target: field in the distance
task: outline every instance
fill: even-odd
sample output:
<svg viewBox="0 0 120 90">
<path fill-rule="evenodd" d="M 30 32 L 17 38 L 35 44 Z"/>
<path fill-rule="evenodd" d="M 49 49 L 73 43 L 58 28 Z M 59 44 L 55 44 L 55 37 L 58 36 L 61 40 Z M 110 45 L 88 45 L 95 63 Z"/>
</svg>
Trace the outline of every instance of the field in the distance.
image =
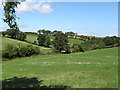
<svg viewBox="0 0 120 90">
<path fill-rule="evenodd" d="M 25 40 L 32 42 L 37 41 L 37 39 L 38 35 L 31 34 L 27 34 L 27 39 Z M 79 44 L 82 42 L 83 42 L 83 41 L 76 39 L 68 39 L 69 43 L 73 43 L 76 44 L 74 43 Z M 54 37 L 52 36 L 50 36 L 51 41 L 53 41 Z"/>
<path fill-rule="evenodd" d="M 20 77 L 37 77 L 39 81 L 40 80 L 44 80 L 43 83 L 45 85 L 63 85 L 70 86 L 73 88 L 117 88 L 118 86 L 118 48 L 115 47 L 115 48 L 104 49 L 100 50 L 96 50 L 82 53 L 64 54 L 45 55 L 41 55 L 30 57 L 18 59 L 16 59 L 12 61 L 7 61 L 3 62 L 2 67 L 3 65 L 2 77 L 3 79 L 7 78 Z"/>
</svg>

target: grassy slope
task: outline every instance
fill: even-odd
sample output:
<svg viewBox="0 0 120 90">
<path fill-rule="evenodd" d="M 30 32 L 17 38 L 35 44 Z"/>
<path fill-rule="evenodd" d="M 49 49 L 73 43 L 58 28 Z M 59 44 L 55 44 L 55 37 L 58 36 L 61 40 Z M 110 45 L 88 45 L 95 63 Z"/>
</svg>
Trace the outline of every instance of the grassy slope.
<svg viewBox="0 0 120 90">
<path fill-rule="evenodd" d="M 82 88 L 117 88 L 118 86 L 118 74 L 117 70 L 118 66 L 117 62 L 118 58 L 118 48 L 108 48 L 110 49 L 97 50 L 83 53 L 65 54 L 48 55 L 38 56 L 40 55 L 26 58 L 16 59 L 17 60 L 3 62 L 3 79 L 7 78 L 11 78 L 15 76 L 20 77 L 36 77 L 40 80 L 44 80 L 43 84 L 45 85 L 54 84 L 61 84 L 77 88 L 77 87 Z"/>
<path fill-rule="evenodd" d="M 27 39 L 25 39 L 32 42 L 37 41 L 37 35 L 29 34 L 27 34 Z M 79 43 L 83 42 L 83 41 L 76 39 L 69 39 L 69 43 L 75 43 L 79 44 Z M 53 39 L 55 38 L 51 36 L 50 37 L 52 41 Z"/>
<path fill-rule="evenodd" d="M 25 45 L 32 45 L 36 47 L 39 47 L 42 51 L 44 53 L 51 52 L 53 50 L 50 48 L 44 47 L 35 45 L 25 42 L 17 40 L 4 37 L 0 37 L 0 41 L 2 38 L 2 47 L 0 44 L 0 48 L 1 46 L 3 51 L 4 50 L 6 45 L 9 44 L 18 45 L 19 44 L 24 46 Z"/>
</svg>

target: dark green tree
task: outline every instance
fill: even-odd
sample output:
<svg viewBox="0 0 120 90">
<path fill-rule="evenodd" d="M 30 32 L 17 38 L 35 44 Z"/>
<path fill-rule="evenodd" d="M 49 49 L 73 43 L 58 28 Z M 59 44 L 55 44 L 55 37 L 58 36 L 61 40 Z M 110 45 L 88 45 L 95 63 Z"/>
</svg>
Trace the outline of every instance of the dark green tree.
<svg viewBox="0 0 120 90">
<path fill-rule="evenodd" d="M 16 38 L 17 33 L 18 35 L 19 30 L 16 20 L 17 18 L 15 13 L 16 13 L 15 9 L 16 9 L 18 4 L 21 4 L 18 2 L 9 2 L 9 0 L 6 1 L 8 2 L 3 3 L 4 13 L 4 17 L 6 17 L 2 20 L 6 23 L 7 23 L 10 29 L 7 29 L 7 34 L 12 38 Z"/>
<path fill-rule="evenodd" d="M 7 2 L 3 3 L 4 10 L 4 14 L 5 18 L 2 20 L 6 23 L 7 23 L 10 28 L 11 29 L 15 29 L 19 30 L 19 29 L 17 25 L 16 18 L 17 18 L 15 13 L 15 11 L 16 13 L 15 8 L 17 8 L 17 5 L 21 3 L 18 2 Z M 8 1 L 9 1 L 10 0 L 8 0 Z"/>
<path fill-rule="evenodd" d="M 47 35 L 45 42 L 45 46 L 49 47 L 51 44 L 50 36 L 49 38 Z"/>
<path fill-rule="evenodd" d="M 47 36 L 43 34 L 39 34 L 37 40 L 38 40 L 38 44 L 41 46 L 43 46 L 45 43 L 46 37 Z"/>
<path fill-rule="evenodd" d="M 68 37 L 63 33 L 57 33 L 55 36 L 55 38 L 53 42 L 54 47 L 56 52 L 62 52 L 64 50 L 65 51 L 69 51 L 68 48 L 69 50 L 68 43 Z"/>
<path fill-rule="evenodd" d="M 10 36 L 12 38 L 16 39 L 17 37 L 18 32 L 19 34 L 19 30 L 15 29 L 7 29 L 6 32 L 6 34 Z"/>
<path fill-rule="evenodd" d="M 6 32 L 4 30 L 2 33 L 3 38 L 6 34 Z"/>
<path fill-rule="evenodd" d="M 19 32 L 17 36 L 17 39 L 22 40 L 20 41 L 25 41 L 26 37 L 26 34 L 23 32 Z"/>
<path fill-rule="evenodd" d="M 55 34 L 62 33 L 62 31 L 60 31 L 54 30 L 52 33 L 54 37 L 55 36 L 57 35 Z"/>
</svg>

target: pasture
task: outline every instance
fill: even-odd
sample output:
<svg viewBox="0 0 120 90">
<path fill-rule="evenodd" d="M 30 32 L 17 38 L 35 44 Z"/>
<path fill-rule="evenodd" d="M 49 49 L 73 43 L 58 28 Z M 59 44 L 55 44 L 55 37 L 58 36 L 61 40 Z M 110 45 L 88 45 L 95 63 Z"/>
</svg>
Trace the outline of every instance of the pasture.
<svg viewBox="0 0 120 90">
<path fill-rule="evenodd" d="M 14 39 L 4 37 L 0 37 L 0 40 L 2 40 L 2 45 L 0 45 L 0 47 L 3 51 L 4 50 L 7 44 L 17 45 L 15 46 L 19 45 L 23 45 L 21 46 L 27 45 L 31 45 L 36 47 L 40 47 L 39 48 L 43 54 L 46 53 L 48 53 L 52 51 L 52 49 L 50 48 L 45 47 L 41 46 L 33 45 L 33 44 L 22 41 Z"/>
<path fill-rule="evenodd" d="M 27 39 L 25 40 L 32 42 L 37 41 L 37 39 L 38 35 L 31 34 L 27 34 Z M 79 44 L 83 42 L 83 41 L 76 39 L 68 39 L 69 41 L 69 43 L 74 44 Z M 53 36 L 50 36 L 51 40 L 52 42 L 54 38 Z"/>
<path fill-rule="evenodd" d="M 26 77 L 28 78 L 35 77 L 39 80 L 43 80 L 43 85 L 48 85 L 46 86 L 53 85 L 64 85 L 69 86 L 73 88 L 117 88 L 118 86 L 118 49 L 116 46 L 115 48 L 111 48 L 98 50 L 90 51 L 82 53 L 63 54 L 45 55 L 40 55 L 29 57 L 17 59 L 11 61 L 7 61 L 3 62 L 2 67 L 2 79 L 12 78 L 16 76 L 17 77 L 21 78 L 22 77 Z"/>
</svg>

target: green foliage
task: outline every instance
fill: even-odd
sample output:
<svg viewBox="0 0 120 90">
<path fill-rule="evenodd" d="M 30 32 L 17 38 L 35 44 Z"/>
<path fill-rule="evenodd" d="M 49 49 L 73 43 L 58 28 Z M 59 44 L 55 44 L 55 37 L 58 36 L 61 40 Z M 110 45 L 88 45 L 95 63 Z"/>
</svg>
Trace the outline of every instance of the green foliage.
<svg viewBox="0 0 120 90">
<path fill-rule="evenodd" d="M 2 33 L 3 38 L 6 34 L 5 30 L 3 33 L 2 31 Z"/>
<path fill-rule="evenodd" d="M 40 51 L 38 47 L 34 47 L 31 45 L 26 46 L 22 46 L 20 45 L 16 46 L 9 44 L 8 44 L 3 52 L 3 58 L 11 59 L 17 57 L 25 57 L 35 55 L 40 53 Z"/>
<path fill-rule="evenodd" d="M 73 44 L 72 47 L 72 52 L 84 52 L 84 51 L 80 44 Z"/>
<path fill-rule="evenodd" d="M 68 46 L 68 37 L 65 34 L 62 33 L 58 33 L 55 35 L 55 39 L 53 40 L 53 46 L 54 46 L 56 52 L 60 52 L 64 50 L 69 51 L 67 49 L 70 49 L 68 47 L 70 47 Z M 67 48 L 67 49 L 66 48 Z"/>
<path fill-rule="evenodd" d="M 3 4 L 4 12 L 5 19 L 2 20 L 6 23 L 7 23 L 10 28 L 11 29 L 15 29 L 19 30 L 19 29 L 16 22 L 16 18 L 17 18 L 15 14 L 16 11 L 14 10 L 16 9 L 18 4 L 20 4 L 20 2 L 6 2 Z"/>
<path fill-rule="evenodd" d="M 66 32 L 65 35 L 70 36 L 72 39 L 74 35 L 75 37 L 75 33 L 73 32 Z"/>
<path fill-rule="evenodd" d="M 119 46 L 120 44 L 120 37 L 113 36 L 111 37 L 108 36 L 104 38 L 103 41 L 104 42 L 106 46 Z"/>
<path fill-rule="evenodd" d="M 26 37 L 26 34 L 23 32 L 19 32 L 17 35 L 17 39 L 23 41 L 25 41 Z"/>
<path fill-rule="evenodd" d="M 45 42 L 45 46 L 49 47 L 51 44 L 50 36 L 49 38 L 47 35 Z"/>
<path fill-rule="evenodd" d="M 45 43 L 46 37 L 47 36 L 43 34 L 39 34 L 37 39 L 40 46 L 43 46 Z"/>
<path fill-rule="evenodd" d="M 12 46 L 14 45 L 8 44 L 5 49 L 2 53 L 3 58 L 9 58 L 7 59 L 15 58 L 17 54 L 17 52 L 15 51 L 17 51 L 16 48 L 17 47 Z"/>
<path fill-rule="evenodd" d="M 37 45 L 37 41 L 34 41 L 33 44 Z"/>
<path fill-rule="evenodd" d="M 82 43 L 81 44 L 82 48 L 85 50 L 90 50 L 101 49 L 105 47 L 105 43 L 101 40 L 103 39 L 91 39 L 93 40 L 86 41 Z"/>
<path fill-rule="evenodd" d="M 39 35 L 40 34 L 51 35 L 53 33 L 49 30 L 48 30 L 42 29 L 44 30 L 38 30 Z"/>
<path fill-rule="evenodd" d="M 60 33 L 62 33 L 62 31 L 53 30 L 55 31 L 52 32 L 53 36 L 55 36 Z"/>
<path fill-rule="evenodd" d="M 7 29 L 6 32 L 7 35 L 12 38 L 15 39 L 17 38 L 17 34 L 19 33 L 19 30 L 15 29 Z"/>
</svg>

